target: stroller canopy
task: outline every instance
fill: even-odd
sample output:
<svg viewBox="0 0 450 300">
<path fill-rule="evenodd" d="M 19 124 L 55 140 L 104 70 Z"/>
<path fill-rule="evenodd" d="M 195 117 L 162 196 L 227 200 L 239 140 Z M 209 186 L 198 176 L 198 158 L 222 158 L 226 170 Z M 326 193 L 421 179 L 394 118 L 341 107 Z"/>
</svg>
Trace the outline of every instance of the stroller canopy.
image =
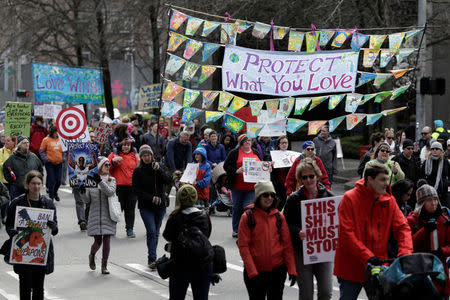
<svg viewBox="0 0 450 300">
<path fill-rule="evenodd" d="M 211 176 L 212 176 L 212 180 L 213 184 L 216 184 L 219 177 L 226 174 L 225 170 L 224 169 L 224 162 L 222 162 L 217 165 L 216 166 L 212 171 Z"/>
</svg>

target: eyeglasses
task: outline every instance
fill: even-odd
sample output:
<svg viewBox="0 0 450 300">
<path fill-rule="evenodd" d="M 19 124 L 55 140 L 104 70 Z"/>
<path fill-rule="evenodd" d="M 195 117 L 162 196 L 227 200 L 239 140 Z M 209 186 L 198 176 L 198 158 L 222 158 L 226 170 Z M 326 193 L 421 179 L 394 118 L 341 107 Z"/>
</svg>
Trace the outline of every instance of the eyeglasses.
<svg viewBox="0 0 450 300">
<path fill-rule="evenodd" d="M 280 144 L 288 144 L 288 142 L 286 141 L 284 142 L 280 142 Z"/>
<path fill-rule="evenodd" d="M 387 153 L 389 153 L 391 151 L 386 149 L 381 149 L 380 152 Z"/>
<path fill-rule="evenodd" d="M 275 193 L 266 192 L 266 193 L 261 194 L 262 196 L 266 198 L 270 197 L 275 198 L 276 194 L 275 196 Z"/>
<path fill-rule="evenodd" d="M 387 137 L 387 139 L 392 140 L 395 138 L 393 137 Z"/>
<path fill-rule="evenodd" d="M 307 180 L 309 177 L 309 179 L 313 179 L 317 176 L 313 174 L 309 174 L 311 175 L 304 175 L 300 178 L 302 178 L 302 180 Z"/>
<path fill-rule="evenodd" d="M 407 147 L 404 149 L 409 150 L 413 150 L 415 148 L 411 147 Z"/>
<path fill-rule="evenodd" d="M 306 151 L 314 151 L 314 148 L 306 148 Z"/>
<path fill-rule="evenodd" d="M 105 167 L 110 167 L 110 166 L 109 162 L 108 164 L 104 164 Z"/>
<path fill-rule="evenodd" d="M 440 150 L 442 149 L 436 148 L 431 148 L 431 150 Z"/>
<path fill-rule="evenodd" d="M 421 135 L 425 135 L 429 134 L 429 132 L 421 132 Z"/>
</svg>

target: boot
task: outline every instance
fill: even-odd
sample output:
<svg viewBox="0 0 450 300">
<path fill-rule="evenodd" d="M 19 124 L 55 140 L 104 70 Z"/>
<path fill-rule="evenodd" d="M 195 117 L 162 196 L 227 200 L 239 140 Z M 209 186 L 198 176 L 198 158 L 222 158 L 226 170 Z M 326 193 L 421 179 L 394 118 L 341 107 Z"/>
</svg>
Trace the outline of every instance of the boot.
<svg viewBox="0 0 450 300">
<path fill-rule="evenodd" d="M 95 255 L 91 254 L 89 254 L 89 266 L 91 270 L 95 270 L 96 268 L 95 259 Z"/>
<path fill-rule="evenodd" d="M 107 268 L 107 260 L 102 259 L 102 263 L 101 270 L 102 274 L 110 274 L 110 273 Z"/>
</svg>

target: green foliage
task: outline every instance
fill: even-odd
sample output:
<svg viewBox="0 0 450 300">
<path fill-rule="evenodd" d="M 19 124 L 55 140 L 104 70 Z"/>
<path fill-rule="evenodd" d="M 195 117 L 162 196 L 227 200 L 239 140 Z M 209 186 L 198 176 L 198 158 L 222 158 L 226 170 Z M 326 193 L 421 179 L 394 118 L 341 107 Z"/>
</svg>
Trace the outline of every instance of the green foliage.
<svg viewBox="0 0 450 300">
<path fill-rule="evenodd" d="M 343 152 L 345 158 L 351 158 L 358 159 L 360 158 L 359 153 L 359 147 L 363 145 L 364 145 L 363 140 L 363 136 L 359 135 L 360 136 L 353 136 L 341 137 L 340 139 Z"/>
</svg>

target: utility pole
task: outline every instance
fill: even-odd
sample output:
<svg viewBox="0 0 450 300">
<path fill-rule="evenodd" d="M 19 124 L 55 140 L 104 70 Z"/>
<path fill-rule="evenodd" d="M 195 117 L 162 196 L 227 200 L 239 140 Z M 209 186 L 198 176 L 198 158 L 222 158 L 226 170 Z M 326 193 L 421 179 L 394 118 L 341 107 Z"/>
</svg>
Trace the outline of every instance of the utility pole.
<svg viewBox="0 0 450 300">
<path fill-rule="evenodd" d="M 426 30 L 422 31 L 423 39 L 418 54 L 419 55 L 418 62 L 416 70 L 416 140 L 419 140 L 421 136 L 421 131 L 424 126 L 425 122 L 424 99 L 424 95 L 421 94 L 420 87 L 420 80 L 424 75 L 426 47 L 426 40 L 425 31 Z M 424 29 L 427 19 L 427 0 L 418 0 L 418 26 Z"/>
</svg>

